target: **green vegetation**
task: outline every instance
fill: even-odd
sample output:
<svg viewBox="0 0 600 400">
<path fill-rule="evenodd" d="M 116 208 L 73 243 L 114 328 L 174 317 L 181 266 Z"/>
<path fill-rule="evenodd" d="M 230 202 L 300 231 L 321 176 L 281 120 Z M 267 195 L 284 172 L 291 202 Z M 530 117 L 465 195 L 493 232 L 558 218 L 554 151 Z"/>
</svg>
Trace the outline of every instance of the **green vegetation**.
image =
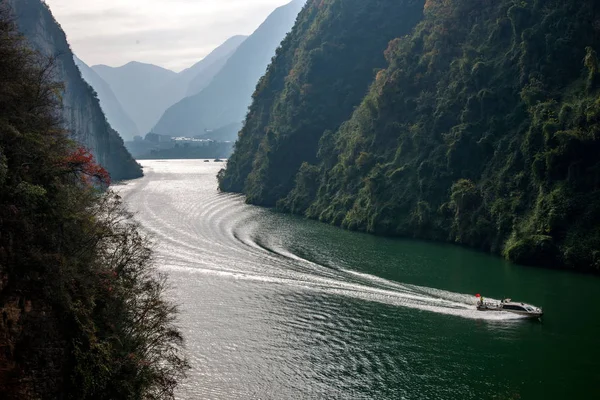
<svg viewBox="0 0 600 400">
<path fill-rule="evenodd" d="M 0 370 L 0 391 L 3 399 L 44 398 L 85 399 L 156 399 L 173 398 L 173 389 L 188 367 L 181 353 L 182 338 L 175 325 L 175 307 L 165 300 L 165 280 L 152 268 L 152 255 L 148 242 L 124 208 L 118 196 L 107 190 L 108 172 L 95 164 L 89 151 L 77 147 L 62 128 L 60 98 L 63 86 L 52 81 L 53 66 L 26 47 L 8 18 L 5 10 L 0 10 Z"/>
<path fill-rule="evenodd" d="M 138 178 L 143 175 L 140 165 L 134 160 L 125 148 L 123 140 L 115 130 L 111 128 L 102 110 L 96 93 L 84 80 L 73 58 L 73 54 L 67 41 L 66 36 L 59 25 L 53 17 L 48 5 L 40 0 L 8 0 L 0 3 L 0 8 L 10 7 L 19 31 L 23 34 L 30 46 L 44 56 L 52 59 L 53 70 L 52 75 L 53 79 L 64 83 L 64 87 L 60 90 L 61 101 L 64 106 L 62 110 L 62 123 L 71 132 L 73 139 L 90 149 L 94 154 L 99 162 L 110 172 L 112 179 L 117 180 Z"/>
<path fill-rule="evenodd" d="M 258 89 L 230 166 L 220 174 L 221 189 L 247 192 L 249 202 L 270 205 L 348 228 L 380 234 L 425 238 L 459 243 L 503 255 L 513 261 L 526 264 L 600 272 L 600 162 L 597 156 L 600 146 L 600 111 L 598 50 L 600 42 L 600 4 L 594 1 L 524 0 L 426 0 L 422 20 L 407 36 L 397 35 L 385 52 L 388 68 L 378 72 L 361 104 L 340 128 L 321 123 L 315 133 L 287 116 L 299 114 L 303 120 L 318 121 L 321 114 L 334 115 L 341 105 L 317 98 L 309 110 L 284 96 L 289 87 L 271 83 L 269 77 L 276 72 L 284 55 L 303 51 L 290 36 Z M 388 7 L 377 22 L 363 28 L 378 31 L 388 18 L 400 25 Z M 341 29 L 321 19 L 318 28 L 330 35 Z M 312 1 L 309 10 L 325 4 L 335 8 L 350 2 Z M 330 69 L 346 65 L 347 60 L 338 56 L 330 60 Z M 280 144 L 280 137 L 291 138 L 290 131 L 298 131 L 285 149 Z M 264 101 L 265 93 L 280 101 L 275 108 Z M 312 76 L 327 72 L 321 67 L 309 70 Z M 385 2 L 370 5 L 372 14 Z M 289 155 L 292 151 L 302 155 L 298 160 Z M 302 26 L 302 16 L 294 32 Z M 299 86 L 311 80 L 300 79 Z"/>
<path fill-rule="evenodd" d="M 352 0 L 344 1 L 310 1 L 301 13 L 294 28 L 284 41 L 268 71 L 259 83 L 235 152 L 229 162 L 227 172 L 221 175 L 220 185 L 223 190 L 245 191 L 250 202 L 273 206 L 293 188 L 294 176 L 303 162 L 316 163 L 319 140 L 325 130 L 336 130 L 350 115 L 368 89 L 374 69 L 385 66 L 383 53 L 390 39 L 410 32 L 422 15 L 422 3 L 411 1 L 381 0 L 374 2 Z"/>
</svg>

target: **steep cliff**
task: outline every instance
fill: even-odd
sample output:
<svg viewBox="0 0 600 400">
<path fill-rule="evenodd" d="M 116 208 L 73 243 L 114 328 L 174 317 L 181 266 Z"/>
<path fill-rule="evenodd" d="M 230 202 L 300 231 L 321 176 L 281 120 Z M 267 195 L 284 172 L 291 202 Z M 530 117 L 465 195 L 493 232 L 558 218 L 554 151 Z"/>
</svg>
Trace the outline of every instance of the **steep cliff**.
<svg viewBox="0 0 600 400">
<path fill-rule="evenodd" d="M 249 201 L 269 205 L 349 228 L 380 234 L 407 236 L 454 242 L 497 253 L 519 263 L 600 272 L 600 160 L 600 110 L 599 93 L 600 5 L 597 1 L 426 0 L 423 20 L 406 36 L 398 35 L 385 52 L 388 67 L 377 74 L 361 104 L 338 130 L 318 134 L 319 146 L 299 159 L 289 156 L 305 145 L 302 134 L 289 146 L 281 147 L 281 138 L 294 129 L 286 115 L 298 113 L 297 100 L 280 102 L 277 109 L 261 106 L 268 92 L 272 98 L 282 98 L 289 85 L 269 84 L 268 75 L 262 82 L 267 86 L 256 92 L 255 101 L 238 144 L 231 165 L 220 175 L 221 189 L 247 192 Z M 348 6 L 348 1 L 312 2 L 314 8 L 328 3 Z M 254 129 L 268 121 L 265 134 Z M 371 3 L 373 14 L 384 2 Z M 327 112 L 337 107 L 321 102 Z M 245 169 L 238 168 L 242 159 L 247 160 Z M 387 19 L 383 14 L 375 29 Z M 312 122 L 315 113 L 303 117 Z M 347 61 L 337 58 L 336 67 Z M 268 116 L 275 110 L 278 119 Z"/>
<path fill-rule="evenodd" d="M 65 34 L 53 17 L 47 5 L 39 0 L 6 0 L 7 4 L 11 7 L 19 29 L 25 36 L 32 47 L 41 54 L 54 60 L 53 78 L 57 81 L 63 82 L 65 87 L 62 97 L 64 107 L 63 116 L 65 128 L 71 132 L 73 139 L 90 149 L 101 164 L 105 166 L 114 180 L 136 178 L 142 175 L 141 169 L 125 148 L 122 138 L 110 126 L 106 120 L 94 91 L 83 79 L 73 59 L 73 55 L 67 42 Z"/>
<path fill-rule="evenodd" d="M 158 66 L 134 61 L 119 67 L 113 67 L 105 65 L 93 65 L 92 69 L 107 82 L 127 113 L 133 120 L 143 136 L 149 132 L 165 110 L 175 101 L 169 92 L 164 92 L 164 87 L 178 76 L 175 72 Z"/>
<path fill-rule="evenodd" d="M 120 135 L 125 140 L 132 140 L 135 136 L 140 135 L 138 128 L 125 111 L 119 101 L 114 94 L 110 86 L 93 70 L 81 60 L 75 57 L 75 62 L 81 73 L 84 79 L 96 92 L 103 111 L 109 123 Z"/>
</svg>

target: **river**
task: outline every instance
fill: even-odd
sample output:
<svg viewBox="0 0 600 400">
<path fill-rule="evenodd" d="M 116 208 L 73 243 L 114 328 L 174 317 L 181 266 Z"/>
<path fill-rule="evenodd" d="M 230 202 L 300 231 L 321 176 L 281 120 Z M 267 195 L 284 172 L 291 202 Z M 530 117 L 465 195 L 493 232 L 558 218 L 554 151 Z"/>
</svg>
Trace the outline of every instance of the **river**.
<svg viewBox="0 0 600 400">
<path fill-rule="evenodd" d="M 572 273 L 515 266 L 500 259 L 456 246 L 377 237 L 345 231 L 320 223 L 244 204 L 242 196 L 218 193 L 216 175 L 223 164 L 198 161 L 142 161 L 146 176 L 116 188 L 156 243 L 157 265 L 170 276 L 171 294 L 181 308 L 180 324 L 193 370 L 177 392 L 180 399 L 582 399 L 600 398 L 600 279 Z M 507 296 L 544 307 L 543 321 L 523 319 L 507 313 L 483 313 L 475 310 L 475 292 L 496 300 Z"/>
</svg>

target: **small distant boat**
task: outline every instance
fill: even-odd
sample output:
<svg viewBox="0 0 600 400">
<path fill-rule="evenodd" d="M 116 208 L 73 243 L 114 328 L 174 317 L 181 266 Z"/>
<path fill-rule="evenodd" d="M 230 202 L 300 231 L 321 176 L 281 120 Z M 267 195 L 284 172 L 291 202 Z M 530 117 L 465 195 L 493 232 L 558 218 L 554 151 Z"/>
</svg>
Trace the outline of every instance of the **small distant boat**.
<svg viewBox="0 0 600 400">
<path fill-rule="evenodd" d="M 478 298 L 477 309 L 479 311 L 502 311 L 517 314 L 531 318 L 540 318 L 543 316 L 543 312 L 542 308 L 520 302 L 513 302 L 511 298 L 503 299 L 501 302 L 485 301 L 481 295 L 477 294 L 476 297 Z"/>
<path fill-rule="evenodd" d="M 218 158 L 213 161 L 215 162 L 219 162 L 217 163 L 225 162 L 221 159 Z"/>
<path fill-rule="evenodd" d="M 204 160 L 205 163 L 209 163 L 211 161 L 209 160 Z"/>
</svg>

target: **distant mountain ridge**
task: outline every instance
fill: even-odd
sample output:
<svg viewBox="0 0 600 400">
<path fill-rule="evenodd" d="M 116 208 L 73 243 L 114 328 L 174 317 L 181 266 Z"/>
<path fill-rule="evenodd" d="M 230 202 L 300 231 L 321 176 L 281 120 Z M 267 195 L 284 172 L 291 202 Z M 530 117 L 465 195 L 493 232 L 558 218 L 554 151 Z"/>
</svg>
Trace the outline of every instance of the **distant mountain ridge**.
<svg viewBox="0 0 600 400">
<path fill-rule="evenodd" d="M 30 45 L 41 54 L 55 59 L 55 64 L 53 72 L 56 80 L 64 83 L 66 89 L 62 95 L 62 101 L 64 106 L 63 115 L 65 128 L 71 133 L 73 139 L 90 149 L 99 161 L 109 172 L 114 180 L 135 178 L 142 176 L 141 168 L 125 148 L 123 141 L 117 132 L 109 125 L 92 88 L 85 82 L 75 62 L 64 32 L 54 18 L 47 5 L 40 0 L 8 0 L 7 4 L 11 7 L 19 30 L 26 38 Z"/>
<path fill-rule="evenodd" d="M 120 135 L 125 140 L 133 140 L 133 137 L 140 134 L 138 128 L 125 111 L 113 92 L 111 88 L 99 75 L 80 59 L 75 56 L 75 62 L 79 69 L 84 79 L 96 92 L 102 108 L 106 116 L 108 121 L 111 125 Z"/>
<path fill-rule="evenodd" d="M 178 102 L 190 93 L 196 93 L 204 88 L 220 70 L 239 45 L 245 40 L 245 36 L 238 35 L 229 39 L 196 64 L 178 73 L 169 70 L 155 65 L 136 62 L 130 62 L 120 67 L 112 67 L 104 65 L 96 65 L 92 67 L 93 72 L 107 83 L 126 112 L 131 118 L 139 129 L 139 134 L 144 135 L 149 132 L 167 108 Z M 118 119 L 117 114 L 113 118 Z"/>
<path fill-rule="evenodd" d="M 239 35 L 230 38 L 193 66 L 179 73 L 178 77 L 172 82 L 176 86 L 186 87 L 182 92 L 177 93 L 177 98 L 173 99 L 174 104 L 186 97 L 191 96 L 196 94 L 206 87 L 212 80 L 217 73 L 221 70 L 231 56 L 237 49 L 247 38 L 247 36 Z"/>
<path fill-rule="evenodd" d="M 176 73 L 161 67 L 133 61 L 119 67 L 112 67 L 104 65 L 96 65 L 91 67 L 103 80 L 107 82 L 125 110 L 137 126 L 141 134 L 148 133 L 160 116 L 161 112 L 169 106 L 169 99 L 163 93 L 164 86 L 176 77 Z"/>
<path fill-rule="evenodd" d="M 242 122 L 251 102 L 251 97 L 261 76 L 263 75 L 281 42 L 293 26 L 298 14 L 304 5 L 306 0 L 296 0 L 275 10 L 256 31 L 241 44 L 208 86 L 198 94 L 184 99 L 167 110 L 154 128 L 154 132 L 162 134 L 183 135 L 197 135 L 202 134 L 207 130 L 218 130 L 228 125 Z"/>
</svg>

